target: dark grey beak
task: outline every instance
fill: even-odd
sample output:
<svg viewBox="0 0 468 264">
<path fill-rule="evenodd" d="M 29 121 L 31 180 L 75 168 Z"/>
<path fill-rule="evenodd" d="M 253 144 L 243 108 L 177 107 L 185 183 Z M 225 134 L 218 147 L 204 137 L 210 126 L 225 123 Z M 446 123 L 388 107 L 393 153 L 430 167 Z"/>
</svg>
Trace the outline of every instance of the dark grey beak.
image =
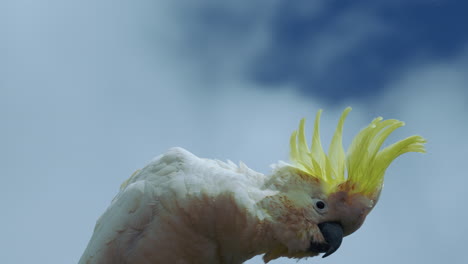
<svg viewBox="0 0 468 264">
<path fill-rule="evenodd" d="M 319 228 L 326 242 L 326 244 L 311 243 L 310 250 L 321 253 L 326 253 L 322 257 L 324 258 L 334 253 L 340 246 L 342 242 L 343 236 L 343 231 L 342 227 L 339 223 L 333 222 L 326 222 L 318 225 Z"/>
</svg>

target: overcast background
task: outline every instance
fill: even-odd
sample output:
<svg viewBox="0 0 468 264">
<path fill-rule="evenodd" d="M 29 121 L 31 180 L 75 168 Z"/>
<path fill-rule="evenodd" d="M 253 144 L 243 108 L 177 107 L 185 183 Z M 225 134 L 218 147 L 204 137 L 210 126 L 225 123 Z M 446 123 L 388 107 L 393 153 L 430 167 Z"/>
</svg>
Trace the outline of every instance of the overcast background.
<svg viewBox="0 0 468 264">
<path fill-rule="evenodd" d="M 322 107 L 322 141 L 329 142 L 340 113 L 346 106 L 354 107 L 345 125 L 345 147 L 358 131 L 376 116 L 403 120 L 407 123 L 389 141 L 419 133 L 428 139 L 427 154 L 407 154 L 390 167 L 380 202 L 359 231 L 345 239 L 339 251 L 327 259 L 311 258 L 300 263 L 467 263 L 468 209 L 466 160 L 468 152 L 468 30 L 468 2 L 452 0 L 373 1 L 325 0 L 176 1 L 126 0 L 0 0 L 0 163 L 2 187 L 0 193 L 1 218 L 0 257 L 2 263 L 77 263 L 89 240 L 96 220 L 109 204 L 124 179 L 171 146 L 181 146 L 202 157 L 243 161 L 255 170 L 268 174 L 269 164 L 288 158 L 288 139 L 301 117 L 308 117 L 309 131 L 316 111 Z M 281 258 L 271 263 L 297 263 L 293 260 Z M 262 263 L 259 256 L 246 263 Z"/>
</svg>

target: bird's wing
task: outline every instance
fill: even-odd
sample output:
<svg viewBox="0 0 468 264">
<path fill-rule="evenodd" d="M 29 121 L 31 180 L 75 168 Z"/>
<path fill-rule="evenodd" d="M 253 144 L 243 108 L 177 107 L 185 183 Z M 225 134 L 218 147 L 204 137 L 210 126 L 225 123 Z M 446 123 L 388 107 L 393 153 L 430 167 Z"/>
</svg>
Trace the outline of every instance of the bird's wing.
<svg viewBox="0 0 468 264">
<path fill-rule="evenodd" d="M 141 170 L 136 172 L 126 181 L 122 184 L 121 189 L 108 208 L 97 222 L 93 235 L 79 263 L 86 264 L 126 263 L 128 258 L 135 263 L 153 263 L 156 257 L 164 261 L 169 259 L 163 254 L 168 254 L 188 241 L 193 241 L 192 247 L 203 247 L 198 252 L 211 252 L 207 249 L 213 241 L 200 242 L 202 238 L 187 224 L 190 220 L 183 221 L 183 213 L 190 215 L 198 214 L 190 210 L 194 208 L 205 208 L 220 194 L 229 195 L 232 208 L 240 208 L 261 215 L 262 211 L 257 213 L 255 204 L 266 196 L 275 194 L 275 192 L 260 189 L 266 176 L 248 169 L 245 165 L 237 166 L 219 161 L 199 158 L 184 149 L 178 148 L 173 148 L 164 154 L 157 157 Z M 211 228 L 212 223 L 211 219 L 221 217 L 216 210 L 207 211 L 211 212 L 195 218 L 206 219 L 204 226 L 207 230 Z M 170 232 L 174 227 L 176 232 Z"/>
<path fill-rule="evenodd" d="M 173 148 L 163 155 L 157 157 L 144 168 L 140 171 L 138 171 L 122 184 L 121 190 L 113 200 L 111 204 L 97 222 L 91 239 L 78 264 L 105 263 L 118 263 L 122 262 L 121 250 L 122 245 L 127 245 L 125 250 L 130 252 L 131 250 L 128 245 L 132 245 L 131 239 L 135 239 L 150 222 L 154 221 L 155 207 L 156 202 L 161 203 L 160 197 L 175 197 L 172 195 L 163 195 L 169 191 L 173 194 L 183 195 L 187 192 L 184 180 L 184 176 L 187 171 L 192 169 L 192 164 L 198 162 L 198 158 L 189 152 L 179 148 Z"/>
</svg>

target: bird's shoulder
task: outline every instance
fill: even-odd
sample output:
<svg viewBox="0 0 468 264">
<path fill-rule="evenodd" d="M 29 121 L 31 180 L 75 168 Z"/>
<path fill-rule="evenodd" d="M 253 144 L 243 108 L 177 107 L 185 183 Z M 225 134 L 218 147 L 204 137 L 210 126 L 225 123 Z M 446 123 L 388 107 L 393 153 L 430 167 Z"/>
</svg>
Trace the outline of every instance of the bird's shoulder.
<svg viewBox="0 0 468 264">
<path fill-rule="evenodd" d="M 173 178 L 178 174 L 195 168 L 197 163 L 200 163 L 199 158 L 185 149 L 179 147 L 175 147 L 152 159 L 144 168 L 136 170 L 129 178 L 122 183 L 121 190 L 122 190 L 132 183 L 142 180 L 153 182 L 156 184 L 160 184 L 166 180 Z"/>
<path fill-rule="evenodd" d="M 189 181 L 202 181 L 207 184 L 218 179 L 230 179 L 245 180 L 250 182 L 255 185 L 262 184 L 266 177 L 264 174 L 254 171 L 241 162 L 237 165 L 230 161 L 225 162 L 214 159 L 200 158 L 181 147 L 175 147 L 170 149 L 163 154 L 156 157 L 143 168 L 136 171 L 121 185 L 121 191 L 130 184 L 142 180 L 147 181 L 156 186 L 163 186 L 178 180 L 183 180 L 187 183 Z"/>
</svg>

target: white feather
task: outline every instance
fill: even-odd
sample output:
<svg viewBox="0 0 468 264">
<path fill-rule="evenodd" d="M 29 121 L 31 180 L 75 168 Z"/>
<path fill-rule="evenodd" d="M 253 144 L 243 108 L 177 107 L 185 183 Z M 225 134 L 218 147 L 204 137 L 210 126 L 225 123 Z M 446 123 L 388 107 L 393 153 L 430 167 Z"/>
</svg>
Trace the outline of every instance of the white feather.
<svg viewBox="0 0 468 264">
<path fill-rule="evenodd" d="M 166 153 L 153 159 L 146 167 L 132 175 L 97 222 L 93 235 L 78 264 L 107 263 L 240 263 L 264 250 L 255 238 L 262 236 L 262 224 L 267 215 L 264 211 L 258 208 L 258 202 L 268 196 L 274 195 L 278 192 L 264 187 L 266 176 L 250 169 L 242 163 L 238 166 L 229 161 L 226 163 L 215 160 L 202 159 L 181 148 L 172 148 Z"/>
</svg>

